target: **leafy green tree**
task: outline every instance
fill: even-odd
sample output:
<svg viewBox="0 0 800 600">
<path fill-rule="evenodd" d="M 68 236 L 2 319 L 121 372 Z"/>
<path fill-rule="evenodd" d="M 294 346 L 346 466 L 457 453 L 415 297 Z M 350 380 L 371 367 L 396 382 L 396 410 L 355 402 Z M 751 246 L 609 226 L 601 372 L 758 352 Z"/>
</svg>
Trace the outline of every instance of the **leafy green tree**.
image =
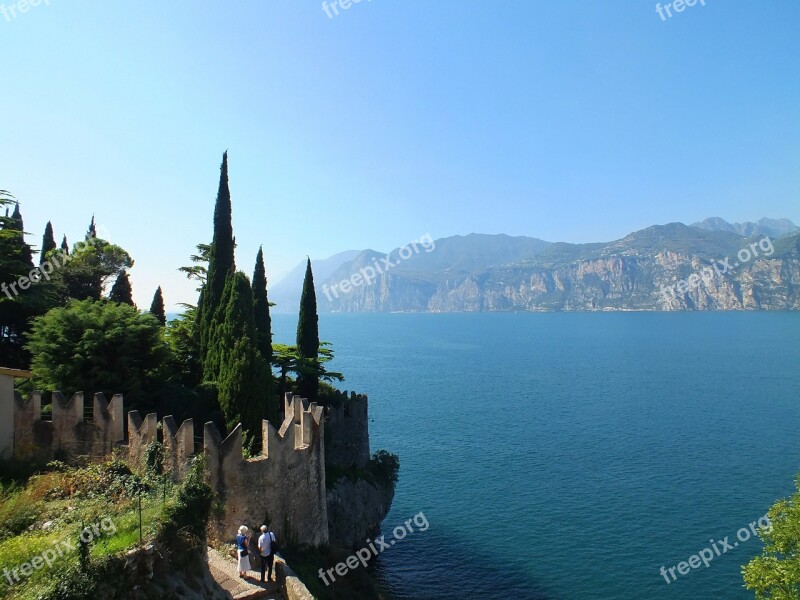
<svg viewBox="0 0 800 600">
<path fill-rule="evenodd" d="M 284 397 L 286 392 L 290 391 L 288 387 L 288 374 L 291 372 L 296 372 L 299 359 L 296 346 L 283 344 L 275 344 L 273 348 L 273 365 L 279 370 L 279 377 L 277 383 L 278 394 L 277 396 L 279 403 Z"/>
<path fill-rule="evenodd" d="M 202 365 L 199 354 L 199 340 L 196 334 L 197 323 L 196 318 L 196 307 L 184 304 L 185 311 L 167 324 L 165 332 L 166 338 L 171 350 L 174 363 L 172 371 L 180 382 L 189 387 L 198 386 L 202 381 Z"/>
<path fill-rule="evenodd" d="M 800 476 L 795 481 L 797 490 L 790 498 L 779 500 L 768 510 L 766 519 L 762 518 L 759 522 L 758 535 L 764 543 L 762 555 L 753 559 L 741 569 L 746 588 L 754 591 L 756 600 L 797 600 L 800 596 Z"/>
<path fill-rule="evenodd" d="M 235 246 L 232 225 L 232 212 L 228 176 L 228 157 L 225 151 L 220 170 L 220 179 L 214 214 L 214 228 L 212 244 L 210 249 L 206 283 L 201 294 L 201 300 L 198 304 L 198 316 L 200 320 L 200 346 L 204 364 L 209 350 L 209 336 L 218 316 L 228 276 L 235 271 L 234 252 Z"/>
<path fill-rule="evenodd" d="M 133 266 L 133 261 L 128 253 L 120 247 L 99 238 L 88 238 L 75 246 L 69 255 L 62 255 L 52 274 L 52 283 L 57 305 L 64 305 L 70 299 L 82 300 L 87 299 L 99 300 L 108 281 Z"/>
<path fill-rule="evenodd" d="M 166 319 L 165 306 L 161 287 L 159 285 L 154 295 L 149 312 L 156 317 L 156 318 L 162 326 L 166 326 Z"/>
<path fill-rule="evenodd" d="M 298 324 L 297 329 L 297 348 L 299 361 L 303 367 L 298 374 L 298 386 L 299 394 L 312 402 L 318 401 L 319 380 L 316 374 L 316 369 L 320 348 L 317 307 L 311 263 L 309 257 L 307 264 L 301 298 Z"/>
<path fill-rule="evenodd" d="M 267 283 L 265 267 L 263 257 L 263 248 L 260 247 L 257 255 L 252 284 L 252 288 L 254 301 L 254 317 L 257 334 L 257 346 L 267 363 L 271 365 L 273 352 L 272 343 L 270 308 L 267 291 Z"/>
<path fill-rule="evenodd" d="M 57 246 L 54 238 L 54 234 L 51 222 L 48 221 L 45 228 L 40 253 L 40 265 L 45 261 L 47 253 L 57 248 Z"/>
<path fill-rule="evenodd" d="M 131 408 L 143 402 L 145 393 L 163 380 L 162 366 L 169 361 L 169 350 L 162 338 L 161 327 L 152 315 L 140 313 L 132 306 L 103 300 L 99 301 L 88 299 L 81 301 L 71 301 L 66 307 L 53 309 L 34 320 L 28 344 L 32 357 L 33 384 L 40 389 L 60 390 L 66 394 L 81 390 L 90 393 L 102 392 L 108 395 L 123 392 Z"/>
<path fill-rule="evenodd" d="M 136 307 L 132 297 L 132 289 L 127 271 L 122 270 L 119 274 L 110 292 L 109 298 L 111 301 L 123 303 Z"/>
<path fill-rule="evenodd" d="M 324 364 L 333 360 L 334 354 L 329 342 L 320 342 L 319 357 L 315 360 L 301 358 L 298 353 L 297 346 L 292 346 L 281 344 L 274 344 L 274 366 L 279 370 L 278 389 L 278 396 L 279 402 L 290 389 L 288 374 L 293 372 L 299 377 L 305 375 L 328 382 L 337 381 L 343 381 L 344 377 L 342 373 L 327 370 Z M 323 394 L 318 394 L 318 401 L 324 404 Z"/>
<path fill-rule="evenodd" d="M 198 253 L 190 256 L 191 261 L 196 264 L 189 266 L 184 266 L 177 269 L 181 272 L 185 273 L 188 279 L 193 279 L 200 282 L 200 286 L 196 291 L 201 292 L 207 279 L 208 264 L 210 259 L 211 248 L 211 244 L 197 244 Z"/>
</svg>

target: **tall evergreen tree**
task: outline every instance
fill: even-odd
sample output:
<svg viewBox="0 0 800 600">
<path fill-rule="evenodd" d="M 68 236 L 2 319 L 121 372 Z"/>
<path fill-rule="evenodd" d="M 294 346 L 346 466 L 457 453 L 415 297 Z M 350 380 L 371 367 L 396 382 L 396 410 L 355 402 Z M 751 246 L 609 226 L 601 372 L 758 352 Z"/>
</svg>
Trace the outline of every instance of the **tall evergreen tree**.
<svg viewBox="0 0 800 600">
<path fill-rule="evenodd" d="M 277 401 L 274 395 L 274 385 L 270 368 L 255 344 L 256 332 L 253 310 L 254 304 L 250 282 L 242 272 L 236 272 L 229 277 L 223 293 L 220 317 L 214 325 L 209 341 L 207 364 L 213 378 L 217 382 L 219 401 L 229 430 L 241 422 L 249 440 L 254 443 L 261 438 L 261 420 L 267 418 L 277 426 Z"/>
<path fill-rule="evenodd" d="M 29 301 L 34 290 L 30 288 L 23 290 L 16 286 L 16 281 L 30 273 L 31 267 L 26 258 L 32 256 L 29 246 L 25 253 L 24 235 L 22 231 L 22 219 L 17 205 L 11 217 L 6 209 L 5 216 L 0 215 L 0 280 L 3 292 L 0 296 L 0 365 L 18 368 L 28 368 L 29 356 L 23 349 L 24 336 L 28 329 Z M 4 190 L 0 190 L 0 206 L 7 206 L 14 203 L 13 196 Z"/>
<path fill-rule="evenodd" d="M 62 242 L 60 248 L 61 251 L 66 254 L 69 254 L 69 247 L 66 235 L 64 235 L 62 239 Z"/>
<path fill-rule="evenodd" d="M 166 326 L 166 319 L 165 306 L 161 287 L 159 286 L 155 293 L 150 307 L 149 312 L 154 315 L 162 326 Z"/>
<path fill-rule="evenodd" d="M 48 221 L 45 228 L 40 253 L 40 264 L 42 264 L 45 260 L 47 253 L 57 247 L 54 236 L 52 225 L 50 221 Z"/>
<path fill-rule="evenodd" d="M 94 215 L 93 213 L 91 220 L 90 225 L 87 231 L 86 238 L 87 239 L 92 238 L 96 238 L 97 234 Z"/>
<path fill-rule="evenodd" d="M 267 289 L 267 282 L 263 256 L 263 249 L 261 246 L 258 252 L 253 276 L 252 287 L 254 303 L 254 317 L 257 336 L 257 347 L 268 364 L 272 364 L 272 356 L 273 352 L 272 343 L 271 320 Z"/>
<path fill-rule="evenodd" d="M 298 374 L 298 390 L 301 396 L 307 398 L 311 402 L 317 401 L 319 388 L 318 361 L 320 344 L 319 337 L 317 305 L 310 257 L 308 260 L 302 292 L 297 330 L 297 350 L 301 368 Z"/>
<path fill-rule="evenodd" d="M 228 159 L 226 150 L 223 156 L 220 172 L 220 178 L 214 213 L 214 230 L 207 273 L 207 279 L 201 297 L 202 301 L 198 307 L 198 316 L 200 324 L 200 350 L 204 366 L 209 349 L 209 337 L 219 312 L 227 277 L 235 271 L 234 254 L 234 240 L 231 220 L 232 212 L 228 176 Z M 207 379 L 213 379 L 212 373 L 204 374 Z"/>
<path fill-rule="evenodd" d="M 18 231 L 20 234 L 15 237 L 17 258 L 32 269 L 34 267 L 33 258 L 33 252 L 30 246 L 25 242 L 24 235 L 24 225 L 18 202 L 16 203 L 12 216 L 11 229 Z"/>
<path fill-rule="evenodd" d="M 119 274 L 110 292 L 109 299 L 115 302 L 124 303 L 135 307 L 135 306 L 132 296 L 132 289 L 127 271 L 123 269 Z"/>
</svg>

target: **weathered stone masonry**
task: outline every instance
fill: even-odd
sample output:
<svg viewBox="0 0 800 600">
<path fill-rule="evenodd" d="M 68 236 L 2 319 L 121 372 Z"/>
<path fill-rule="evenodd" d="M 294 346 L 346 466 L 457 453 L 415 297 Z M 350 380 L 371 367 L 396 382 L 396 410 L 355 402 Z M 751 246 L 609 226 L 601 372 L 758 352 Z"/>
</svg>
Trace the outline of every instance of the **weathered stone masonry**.
<svg viewBox="0 0 800 600">
<path fill-rule="evenodd" d="M 173 417 L 164 417 L 159 430 L 157 414 L 140 415 L 137 410 L 128 413 L 128 436 L 125 444 L 123 421 L 123 396 L 115 395 L 109 403 L 102 394 L 94 395 L 92 421 L 84 420 L 84 393 L 76 393 L 68 402 L 59 391 L 53 393 L 52 421 L 41 420 L 41 393 L 35 392 L 25 401 L 16 393 L 13 404 L 14 451 L 18 456 L 35 455 L 47 457 L 64 451 L 69 456 L 89 455 L 99 457 L 109 456 L 116 446 L 124 449 L 133 464 L 143 465 L 147 446 L 160 440 L 164 446 L 165 469 L 176 482 L 183 478 L 193 456 L 201 450 L 205 455 L 209 482 L 220 500 L 221 512 L 212 522 L 212 536 L 221 541 L 232 539 L 241 523 L 255 528 L 268 521 L 280 539 L 304 546 L 320 546 L 331 542 L 328 507 L 331 497 L 326 488 L 326 465 L 363 468 L 370 462 L 367 397 L 342 392 L 327 414 L 323 407 L 288 393 L 284 402 L 285 417 L 278 431 L 267 420 L 263 421 L 263 443 L 260 455 L 246 460 L 242 451 L 242 430 L 240 425 L 223 440 L 214 423 L 204 424 L 202 448 L 198 448 L 193 420 L 186 420 L 178 427 Z M 357 500 L 350 509 L 372 521 L 364 511 Z M 352 529 L 352 515 L 340 523 L 338 529 Z M 326 419 L 329 429 L 326 436 Z"/>
<path fill-rule="evenodd" d="M 46 421 L 41 419 L 41 392 L 33 392 L 26 401 L 18 393 L 14 393 L 14 453 L 18 456 L 52 456 L 62 452 L 75 456 L 80 455 L 104 456 L 110 454 L 116 444 L 124 440 L 123 425 L 123 395 L 115 395 L 109 403 L 103 394 L 94 394 L 92 422 L 84 421 L 84 396 L 82 392 L 75 393 L 68 402 L 61 393 L 57 391 L 52 394 L 52 421 Z"/>
</svg>

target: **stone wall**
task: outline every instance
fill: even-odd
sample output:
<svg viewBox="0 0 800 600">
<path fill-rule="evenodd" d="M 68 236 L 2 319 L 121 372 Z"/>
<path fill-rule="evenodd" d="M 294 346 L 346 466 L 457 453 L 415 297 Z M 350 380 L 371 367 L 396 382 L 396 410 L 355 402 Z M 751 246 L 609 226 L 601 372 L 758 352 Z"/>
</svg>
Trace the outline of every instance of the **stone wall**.
<svg viewBox="0 0 800 600">
<path fill-rule="evenodd" d="M 34 456 L 49 458 L 63 452 L 68 456 L 109 456 L 116 444 L 124 440 L 123 423 L 123 395 L 115 395 L 109 403 L 103 394 L 94 394 L 92 421 L 84 420 L 84 394 L 80 391 L 67 400 L 56 390 L 52 395 L 52 420 L 41 420 L 41 392 L 33 392 L 26 401 L 18 393 L 14 393 L 14 452 L 17 457 Z"/>
<path fill-rule="evenodd" d="M 10 458 L 14 452 L 14 410 L 15 406 L 14 385 L 14 380 L 13 376 L 0 373 L 0 458 Z"/>
<path fill-rule="evenodd" d="M 258 457 L 244 458 L 241 425 L 223 439 L 213 422 L 204 425 L 202 449 L 205 455 L 209 481 L 218 498 L 220 511 L 212 522 L 211 536 L 217 541 L 231 541 L 242 523 L 254 530 L 268 522 L 281 542 L 316 547 L 331 542 L 328 509 L 333 506 L 338 517 L 334 529 L 338 544 L 351 542 L 376 526 L 388 510 L 393 491 L 344 486 L 331 495 L 326 488 L 326 465 L 362 469 L 369 465 L 368 397 L 344 393 L 331 405 L 326 420 L 324 407 L 288 393 L 284 403 L 284 419 L 278 431 L 264 419 L 262 449 Z M 109 403 L 102 394 L 95 394 L 92 421 L 84 420 L 84 395 L 79 392 L 67 401 L 58 391 L 53 393 L 52 422 L 41 418 L 41 393 L 35 392 L 25 401 L 17 393 L 14 398 L 14 444 L 16 454 L 50 457 L 61 451 L 70 456 L 88 455 L 107 456 L 124 440 L 122 395 L 115 395 Z M 127 455 L 131 463 L 142 467 L 149 444 L 161 441 L 164 447 L 165 470 L 176 482 L 184 478 L 197 444 L 193 420 L 187 420 L 178 427 L 172 416 L 164 417 L 159 435 L 157 414 L 142 415 L 132 410 L 128 415 Z M 363 526 L 356 527 L 346 535 L 362 510 L 370 513 Z"/>
<path fill-rule="evenodd" d="M 246 525 L 255 531 L 267 521 L 282 543 L 291 541 L 302 546 L 319 546 L 328 543 L 328 524 L 325 483 L 324 432 L 323 408 L 287 393 L 285 401 L 285 418 L 279 432 L 264 419 L 262 450 L 259 456 L 247 459 L 244 455 L 241 424 L 223 440 L 214 423 L 205 423 L 203 435 L 203 451 L 206 458 L 209 481 L 220 503 L 221 511 L 212 522 L 212 536 L 218 541 L 229 541 L 235 538 L 239 525 Z M 194 423 L 188 419 L 178 428 L 173 418 L 167 415 L 162 422 L 162 441 L 165 453 L 165 469 L 176 481 L 182 479 L 194 452 Z M 129 412 L 128 447 L 129 461 L 143 467 L 147 446 L 158 440 L 157 416 L 150 413 L 143 420 L 137 411 Z"/>
<path fill-rule="evenodd" d="M 304 546 L 320 546 L 328 543 L 328 523 L 326 503 L 323 408 L 289 393 L 285 401 L 285 418 L 279 432 L 267 421 L 263 421 L 263 441 L 261 455 L 247 460 L 242 456 L 242 431 L 239 425 L 224 441 L 213 423 L 205 424 L 204 447 L 211 484 L 224 506 L 223 514 L 216 520 L 214 533 L 219 540 L 233 539 L 240 524 L 256 529 L 267 521 L 282 543 L 289 541 Z"/>
<path fill-rule="evenodd" d="M 358 395 L 353 392 L 348 396 L 344 391 L 340 398 L 331 404 L 327 420 L 327 428 L 325 442 L 326 465 L 348 468 L 365 468 L 370 460 L 370 448 L 368 418 L 368 399 L 366 395 Z"/>
</svg>

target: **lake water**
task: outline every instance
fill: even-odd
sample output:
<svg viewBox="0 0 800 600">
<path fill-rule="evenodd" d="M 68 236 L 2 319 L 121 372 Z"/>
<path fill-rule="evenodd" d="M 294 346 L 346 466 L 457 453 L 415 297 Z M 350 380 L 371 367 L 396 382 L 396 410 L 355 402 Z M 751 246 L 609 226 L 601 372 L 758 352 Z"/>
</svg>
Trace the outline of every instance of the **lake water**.
<svg viewBox="0 0 800 600">
<path fill-rule="evenodd" d="M 732 546 L 740 529 L 761 518 L 776 499 L 791 494 L 800 459 L 800 313 L 745 313 L 343 314 L 320 316 L 321 339 L 334 342 L 335 368 L 348 376 L 342 387 L 369 394 L 372 450 L 385 448 L 401 456 L 401 475 L 392 509 L 383 525 L 385 533 L 422 511 L 430 524 L 428 531 L 412 533 L 379 556 L 379 575 L 394 598 L 422 600 L 468 598 L 665 600 L 719 598 L 730 600 L 754 598 L 742 586 L 740 566 L 761 551 L 761 541 L 750 538 L 733 549 L 668 584 L 659 573 L 727 536 Z M 277 314 L 274 319 L 275 341 L 293 342 L 296 319 Z"/>
</svg>

